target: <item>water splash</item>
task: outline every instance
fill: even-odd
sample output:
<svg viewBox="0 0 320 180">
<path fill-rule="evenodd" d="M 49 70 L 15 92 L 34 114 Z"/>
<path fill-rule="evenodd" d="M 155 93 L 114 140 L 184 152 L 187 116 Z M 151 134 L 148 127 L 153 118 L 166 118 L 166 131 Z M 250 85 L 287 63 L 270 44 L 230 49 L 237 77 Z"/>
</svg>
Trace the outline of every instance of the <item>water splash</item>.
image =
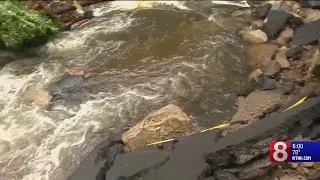
<svg viewBox="0 0 320 180">
<path fill-rule="evenodd" d="M 216 4 L 227 5 L 231 5 L 243 7 L 250 7 L 250 6 L 247 2 L 247 0 L 242 0 L 240 1 L 212 1 L 212 3 Z"/>
</svg>

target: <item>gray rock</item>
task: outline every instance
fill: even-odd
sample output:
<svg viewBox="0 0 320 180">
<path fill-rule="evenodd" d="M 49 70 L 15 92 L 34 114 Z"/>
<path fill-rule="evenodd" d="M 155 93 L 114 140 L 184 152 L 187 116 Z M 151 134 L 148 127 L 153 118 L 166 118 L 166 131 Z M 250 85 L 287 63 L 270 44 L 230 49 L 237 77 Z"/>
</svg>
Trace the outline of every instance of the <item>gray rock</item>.
<svg viewBox="0 0 320 180">
<path fill-rule="evenodd" d="M 302 58 L 302 54 L 303 50 L 304 50 L 302 46 L 293 46 L 289 48 L 288 48 L 286 52 L 286 54 L 287 58 L 291 58 L 295 60 L 298 59 Z"/>
<path fill-rule="evenodd" d="M 81 162 L 77 168 L 67 179 L 70 180 L 87 180 L 92 179 L 101 180 L 105 180 L 105 174 L 107 170 L 111 167 L 117 154 L 122 152 L 122 148 L 123 146 L 121 142 L 121 136 L 119 136 L 115 134 L 115 136 L 110 135 L 107 139 L 100 143 L 96 145 L 94 149 L 81 160 Z"/>
<path fill-rule="evenodd" d="M 268 3 L 262 6 L 257 7 L 254 14 L 255 17 L 261 19 L 265 18 L 267 15 L 272 6 L 270 3 Z"/>
<path fill-rule="evenodd" d="M 262 85 L 262 89 L 260 90 L 271 90 L 276 89 L 277 85 L 277 84 L 276 80 L 272 79 L 269 77 L 265 75 L 263 76 L 262 77 L 262 83 L 263 81 Z"/>
<path fill-rule="evenodd" d="M 146 175 L 143 179 L 144 180 L 187 180 L 204 179 L 211 174 L 211 169 L 208 165 L 204 157 L 210 148 L 215 146 L 215 140 L 219 137 L 219 133 L 216 131 L 207 131 L 207 132 L 195 134 L 190 136 L 181 137 L 174 145 L 174 148 L 171 157 L 165 164 L 158 168 L 156 172 L 152 172 Z M 195 147 L 197 148 L 191 148 L 191 146 Z"/>
<path fill-rule="evenodd" d="M 275 39 L 280 32 L 280 31 L 284 29 L 285 26 L 289 19 L 292 15 L 286 12 L 278 10 L 270 10 L 267 17 L 267 21 L 265 25 L 265 31 L 270 39 Z"/>
<path fill-rule="evenodd" d="M 67 91 L 71 88 L 75 87 L 83 83 L 85 80 L 84 76 L 80 75 L 71 75 L 65 74 L 61 79 L 48 85 L 48 86 L 46 89 L 51 93 L 49 94 L 56 95 L 61 95 L 67 93 Z"/>
<path fill-rule="evenodd" d="M 317 41 L 320 37 L 320 19 L 318 20 L 317 20 L 307 24 L 305 24 L 297 29 L 295 32 L 294 36 L 292 37 L 292 41 L 290 42 L 290 46 L 298 46 L 307 45 Z"/>
<path fill-rule="evenodd" d="M 153 169 L 167 161 L 169 158 L 171 153 L 167 151 L 149 147 L 145 148 L 143 148 L 124 154 L 118 154 L 113 165 L 106 174 L 106 180 L 118 180 L 122 177 L 126 179 L 131 179 L 129 178 L 135 177 Z"/>
</svg>

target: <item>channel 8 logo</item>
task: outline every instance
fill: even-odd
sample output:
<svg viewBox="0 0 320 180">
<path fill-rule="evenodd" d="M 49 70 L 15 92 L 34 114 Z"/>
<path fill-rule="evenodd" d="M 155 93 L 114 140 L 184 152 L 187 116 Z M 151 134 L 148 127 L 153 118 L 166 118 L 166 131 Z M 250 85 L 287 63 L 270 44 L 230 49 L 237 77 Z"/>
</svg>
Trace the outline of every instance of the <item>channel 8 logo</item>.
<svg viewBox="0 0 320 180">
<path fill-rule="evenodd" d="M 278 141 L 271 141 L 270 144 L 270 161 L 273 162 L 289 162 L 290 158 L 290 144 L 292 144 L 288 141 L 284 142 Z"/>
</svg>

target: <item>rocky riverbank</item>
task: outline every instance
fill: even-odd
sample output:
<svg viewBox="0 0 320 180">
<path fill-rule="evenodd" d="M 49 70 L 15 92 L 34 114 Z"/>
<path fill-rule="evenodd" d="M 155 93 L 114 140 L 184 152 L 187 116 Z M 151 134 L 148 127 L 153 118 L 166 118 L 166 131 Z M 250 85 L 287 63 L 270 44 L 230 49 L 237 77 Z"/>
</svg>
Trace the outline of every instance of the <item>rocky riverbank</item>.
<svg viewBox="0 0 320 180">
<path fill-rule="evenodd" d="M 238 102 L 239 107 L 237 112 L 230 121 L 235 124 L 229 129 L 237 129 L 269 115 L 280 111 L 284 105 L 292 99 L 296 100 L 299 98 L 306 97 L 319 96 L 320 92 L 319 76 L 320 68 L 319 42 L 320 36 L 320 14 L 317 6 L 310 6 L 310 4 L 304 4 L 294 1 L 276 1 L 272 2 L 267 2 L 258 6 L 250 11 L 252 15 L 247 27 L 245 27 L 237 33 L 247 42 L 249 47 L 248 52 L 250 59 L 250 64 L 253 71 L 249 77 L 252 87 L 248 88 L 248 92 L 241 92 Z M 247 18 L 247 11 L 241 10 L 234 14 L 239 18 Z"/>
<path fill-rule="evenodd" d="M 238 110 L 232 118 L 229 127 L 221 131 L 211 131 L 173 140 L 157 147 L 146 147 L 123 153 L 125 149 L 133 149 L 160 141 L 172 138 L 177 135 L 186 135 L 194 131 L 190 125 L 190 119 L 177 107 L 171 109 L 166 107 L 150 115 L 144 120 L 117 139 L 109 141 L 102 149 L 104 153 L 103 167 L 98 174 L 92 174 L 97 179 L 147 179 L 154 180 L 159 179 L 209 180 L 276 179 L 285 180 L 306 179 L 315 180 L 320 178 L 319 165 L 315 163 L 293 164 L 271 164 L 268 159 L 268 144 L 271 139 L 284 140 L 319 140 L 319 117 L 320 73 L 320 56 L 319 51 L 320 29 L 320 17 L 319 4 L 314 1 L 276 1 L 272 2 L 265 2 L 249 10 L 240 10 L 234 13 L 235 18 L 243 18 L 244 21 L 248 21 L 248 26 L 240 29 L 238 33 L 249 46 L 248 53 L 252 70 L 249 80 L 251 85 L 246 92 L 238 92 Z M 290 110 L 286 109 L 302 98 L 307 98 L 306 102 Z M 80 179 L 84 177 L 83 173 L 77 171 L 70 179 Z M 79 167 L 88 169 L 93 168 L 86 161 Z M 157 132 L 158 136 L 154 136 L 153 132 Z"/>
<path fill-rule="evenodd" d="M 22 1 L 22 5 L 23 4 L 25 8 L 37 11 L 48 17 L 59 25 L 61 30 L 69 30 L 72 26 L 73 25 L 77 25 L 74 23 L 80 22 L 84 20 L 92 18 L 93 16 L 92 12 L 89 6 L 92 5 L 104 2 L 107 0 L 100 0 L 90 1 L 86 0 L 68 1 L 54 1 L 50 0 L 48 1 Z"/>
</svg>

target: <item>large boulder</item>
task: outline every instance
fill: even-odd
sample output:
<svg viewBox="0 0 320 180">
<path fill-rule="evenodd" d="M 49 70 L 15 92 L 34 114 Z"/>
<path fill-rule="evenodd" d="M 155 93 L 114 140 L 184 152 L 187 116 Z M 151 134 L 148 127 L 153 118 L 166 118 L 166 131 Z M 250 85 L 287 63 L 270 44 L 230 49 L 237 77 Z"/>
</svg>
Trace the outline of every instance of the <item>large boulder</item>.
<svg viewBox="0 0 320 180">
<path fill-rule="evenodd" d="M 278 49 L 279 48 L 275 45 L 271 44 L 259 44 L 261 45 L 256 45 L 249 48 L 248 52 L 250 60 L 250 64 L 253 69 L 257 69 L 262 67 L 266 65 L 273 57 Z"/>
<path fill-rule="evenodd" d="M 27 87 L 24 92 L 23 97 L 24 102 L 29 103 L 33 103 L 40 107 L 41 108 L 45 109 L 49 109 L 50 108 L 52 104 L 51 105 L 52 96 L 49 95 L 49 93 L 39 88 L 34 85 L 31 85 Z"/>
<path fill-rule="evenodd" d="M 262 31 L 260 30 L 248 30 L 250 31 L 246 31 L 242 36 L 243 39 L 248 42 L 254 44 L 262 43 L 267 41 L 268 39 L 267 35 Z"/>
<path fill-rule="evenodd" d="M 270 10 L 268 14 L 267 19 L 265 26 L 265 30 L 269 38 L 272 39 L 276 38 L 277 36 L 284 28 L 289 19 L 292 15 L 286 12 L 279 10 Z"/>
<path fill-rule="evenodd" d="M 290 46 L 300 46 L 310 44 L 315 42 L 319 40 L 320 36 L 320 19 L 318 20 L 317 20 L 307 24 L 305 24 L 297 29 L 295 32 L 295 33 L 292 38 L 292 41 L 290 42 Z"/>
<path fill-rule="evenodd" d="M 153 113 L 149 115 L 143 120 L 122 135 L 122 139 L 126 147 L 126 150 L 131 150 L 148 145 L 148 144 L 156 142 L 174 138 L 178 136 L 181 136 L 193 134 L 193 128 L 191 119 L 177 106 L 170 104 Z"/>
</svg>

